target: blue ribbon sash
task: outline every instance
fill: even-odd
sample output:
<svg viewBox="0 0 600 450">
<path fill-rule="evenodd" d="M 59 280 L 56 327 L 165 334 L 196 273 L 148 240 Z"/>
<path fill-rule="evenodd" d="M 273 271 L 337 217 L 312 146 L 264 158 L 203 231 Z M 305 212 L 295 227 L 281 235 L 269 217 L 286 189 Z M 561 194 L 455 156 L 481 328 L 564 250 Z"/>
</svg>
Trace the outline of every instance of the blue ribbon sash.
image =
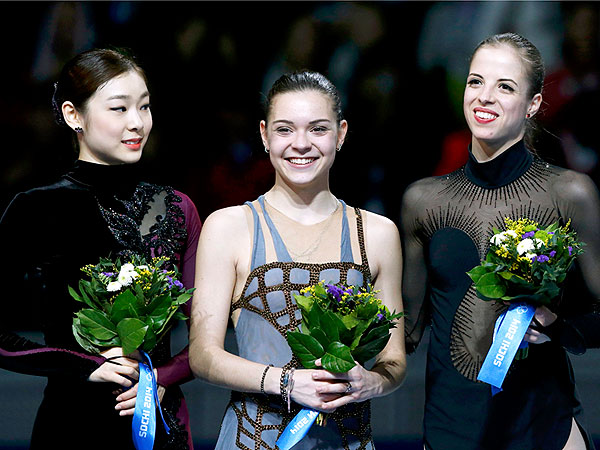
<svg viewBox="0 0 600 450">
<path fill-rule="evenodd" d="M 494 339 L 478 375 L 477 379 L 491 385 L 493 395 L 501 391 L 501 387 L 510 366 L 519 348 L 525 347 L 522 342 L 526 332 L 533 318 L 536 308 L 525 303 L 516 303 L 511 305 L 507 311 L 498 317 L 495 326 Z"/>
<path fill-rule="evenodd" d="M 277 441 L 276 444 L 280 450 L 288 450 L 291 448 L 304 437 L 311 427 L 319 414 L 319 412 L 312 409 L 304 408 L 290 422 L 284 430 L 282 434 Z"/>
<path fill-rule="evenodd" d="M 138 388 L 134 413 L 132 421 L 132 436 L 134 445 L 137 450 L 152 450 L 154 445 L 156 426 L 156 411 L 157 406 L 165 429 L 168 435 L 170 430 L 164 419 L 160 405 L 157 390 L 157 385 L 150 358 L 145 352 L 142 352 L 144 359 L 139 365 L 139 373 Z"/>
</svg>

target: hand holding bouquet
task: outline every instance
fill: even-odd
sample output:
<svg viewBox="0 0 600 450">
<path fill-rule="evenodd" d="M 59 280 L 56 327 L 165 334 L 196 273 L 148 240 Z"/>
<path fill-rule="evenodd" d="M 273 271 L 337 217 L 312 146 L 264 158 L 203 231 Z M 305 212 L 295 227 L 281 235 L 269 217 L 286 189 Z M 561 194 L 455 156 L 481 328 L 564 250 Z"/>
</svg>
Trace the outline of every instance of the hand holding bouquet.
<svg viewBox="0 0 600 450">
<path fill-rule="evenodd" d="M 377 292 L 369 285 L 365 288 L 352 286 L 325 284 L 322 280 L 319 284 L 303 289 L 300 295 L 294 295 L 302 314 L 301 331 L 291 331 L 287 333 L 287 340 L 293 352 L 305 368 L 316 368 L 315 361 L 321 357 L 322 367 L 330 372 L 343 373 L 353 368 L 357 362 L 362 365 L 381 351 L 387 343 L 390 337 L 389 330 L 395 327 L 395 320 L 402 317 L 403 313 L 391 313 L 377 296 Z"/>
<path fill-rule="evenodd" d="M 365 288 L 340 284 L 326 284 L 323 280 L 317 284 L 301 290 L 300 295 L 294 295 L 302 314 L 302 323 L 299 331 L 288 331 L 287 340 L 293 352 L 305 368 L 317 368 L 315 361 L 320 358 L 322 368 L 335 373 L 349 372 L 357 363 L 362 365 L 382 351 L 390 338 L 389 330 L 396 327 L 395 322 L 403 313 L 391 313 L 377 296 L 377 292 L 370 284 Z M 304 436 L 315 420 L 322 424 L 324 415 L 304 407 L 288 425 L 278 440 L 277 445 L 280 450 L 288 450 Z"/>
<path fill-rule="evenodd" d="M 570 228 L 570 221 L 562 227 L 555 223 L 545 228 L 540 228 L 539 224 L 527 218 L 519 218 L 517 221 L 505 218 L 506 229 L 501 231 L 494 228 L 494 234 L 490 240 L 491 245 L 484 261 L 467 273 L 473 280 L 478 296 L 485 301 L 510 302 L 509 310 L 500 315 L 495 324 L 493 341 L 478 375 L 478 380 L 490 383 L 493 395 L 500 392 L 503 381 L 514 358 L 523 359 L 528 356 L 528 342 L 522 340 L 534 316 L 537 306 L 557 306 L 561 286 L 576 257 L 583 252 L 583 243 L 579 242 L 575 231 Z"/>
<path fill-rule="evenodd" d="M 79 280 L 79 293 L 69 286 L 69 292 L 75 300 L 85 303 L 88 307 L 77 312 L 73 320 L 73 330 L 75 338 L 82 347 L 89 352 L 99 354 L 103 348 L 114 347 L 123 347 L 123 354 L 128 354 L 139 348 L 147 352 L 152 350 L 172 325 L 174 319 L 187 320 L 185 315 L 178 311 L 179 306 L 191 299 L 193 289 L 186 290 L 178 279 L 179 275 L 176 269 L 166 270 L 162 268 L 168 260 L 163 257 L 155 258 L 149 263 L 143 257 L 133 256 L 132 261 L 122 264 L 119 258 L 115 262 L 102 258 L 98 264 L 85 266 L 81 270 L 90 278 Z"/>
<path fill-rule="evenodd" d="M 491 245 L 484 261 L 467 273 L 473 281 L 479 296 L 484 300 L 492 300 L 509 302 L 524 301 L 538 306 L 542 305 L 549 306 L 555 302 L 560 292 L 560 285 L 564 282 L 567 272 L 577 256 L 583 252 L 583 243 L 577 241 L 576 232 L 570 228 L 570 220 L 563 228 L 556 223 L 541 229 L 538 223 L 526 218 L 521 218 L 515 221 L 505 218 L 506 229 L 501 231 L 494 228 L 494 235 L 490 238 Z"/>
<path fill-rule="evenodd" d="M 137 450 L 153 448 L 156 426 L 156 410 L 159 410 L 167 435 L 170 430 L 162 414 L 151 360 L 147 353 L 152 350 L 172 325 L 174 319 L 188 319 L 177 309 L 191 298 L 193 289 L 186 290 L 179 280 L 177 269 L 167 270 L 163 268 L 168 259 L 164 257 L 153 258 L 149 263 L 142 257 L 133 255 L 130 262 L 122 264 L 120 258 L 114 262 L 108 259 L 101 259 L 97 265 L 90 264 L 81 269 L 90 279 L 79 280 L 79 293 L 69 286 L 69 292 L 74 299 L 89 306 L 77 312 L 73 320 L 73 333 L 78 343 L 87 351 L 100 354 L 102 348 L 121 346 L 124 356 L 139 349 L 145 360 L 139 362 L 139 378 L 134 415 L 132 421 L 132 439 Z"/>
</svg>

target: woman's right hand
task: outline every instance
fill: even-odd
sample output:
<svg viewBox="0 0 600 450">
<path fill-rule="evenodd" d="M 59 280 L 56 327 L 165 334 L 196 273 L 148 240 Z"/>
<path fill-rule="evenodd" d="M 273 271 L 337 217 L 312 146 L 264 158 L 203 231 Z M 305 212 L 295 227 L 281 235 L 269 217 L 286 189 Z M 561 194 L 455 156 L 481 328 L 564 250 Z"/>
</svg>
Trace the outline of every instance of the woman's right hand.
<svg viewBox="0 0 600 450">
<path fill-rule="evenodd" d="M 138 362 L 135 358 L 140 355 L 135 352 L 124 357 L 122 347 L 113 347 L 101 353 L 107 360 L 90 375 L 88 379 L 93 382 L 110 382 L 115 383 L 127 388 L 131 387 L 134 381 L 138 380 L 139 376 Z"/>
<path fill-rule="evenodd" d="M 336 393 L 324 393 L 320 392 L 321 388 L 328 387 L 334 383 L 338 383 L 343 384 L 345 389 L 346 382 L 341 380 L 321 381 L 317 381 L 313 375 L 314 372 L 324 370 L 322 369 L 300 369 L 295 371 L 293 378 L 293 386 L 291 394 L 291 399 L 295 402 L 306 407 L 322 412 L 329 413 L 333 412 L 337 408 L 328 407 L 328 403 L 344 395 Z"/>
</svg>

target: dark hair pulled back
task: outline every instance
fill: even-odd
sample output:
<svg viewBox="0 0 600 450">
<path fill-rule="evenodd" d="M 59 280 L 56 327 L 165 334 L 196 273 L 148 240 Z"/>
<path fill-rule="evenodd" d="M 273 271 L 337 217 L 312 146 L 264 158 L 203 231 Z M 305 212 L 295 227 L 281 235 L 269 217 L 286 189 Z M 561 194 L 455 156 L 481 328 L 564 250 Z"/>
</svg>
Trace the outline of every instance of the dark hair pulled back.
<svg viewBox="0 0 600 450">
<path fill-rule="evenodd" d="M 70 101 L 78 111 L 85 113 L 88 101 L 99 88 L 112 79 L 130 71 L 137 71 L 147 83 L 145 74 L 131 53 L 124 49 L 104 49 L 93 49 L 79 54 L 66 63 L 61 72 L 57 81 L 54 85 L 54 93 L 52 99 L 52 104 L 55 121 L 60 125 L 66 125 L 62 111 L 62 104 L 66 101 Z"/>
<path fill-rule="evenodd" d="M 331 100 L 333 111 L 339 124 L 343 119 L 340 96 L 336 87 L 330 80 L 323 75 L 317 72 L 305 71 L 301 71 L 285 74 L 275 81 L 268 93 L 263 105 L 265 116 L 268 118 L 272 108 L 272 104 L 273 100 L 277 95 L 289 92 L 300 92 L 313 90 L 324 94 Z"/>
<path fill-rule="evenodd" d="M 510 32 L 491 36 L 481 41 L 475 49 L 471 57 L 471 62 L 475 55 L 480 48 L 489 46 L 496 47 L 506 45 L 515 50 L 522 60 L 529 85 L 527 95 L 531 100 L 537 93 L 542 94 L 544 85 L 545 71 L 544 63 L 541 54 L 535 45 L 524 37 L 515 33 Z M 527 118 L 526 120 L 524 141 L 526 145 L 529 149 L 534 150 L 535 138 L 538 132 L 538 128 L 537 124 L 533 118 Z"/>
</svg>

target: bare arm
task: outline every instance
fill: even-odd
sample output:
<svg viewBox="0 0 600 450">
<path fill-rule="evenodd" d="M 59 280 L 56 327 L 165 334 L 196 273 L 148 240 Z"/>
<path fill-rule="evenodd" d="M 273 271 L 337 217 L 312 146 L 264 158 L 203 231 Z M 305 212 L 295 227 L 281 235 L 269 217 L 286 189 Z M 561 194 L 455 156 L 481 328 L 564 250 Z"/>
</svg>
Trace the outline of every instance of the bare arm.
<svg viewBox="0 0 600 450">
<path fill-rule="evenodd" d="M 371 370 L 367 370 L 358 365 L 346 374 L 332 374 L 322 371 L 318 372 L 317 379 L 322 380 L 330 380 L 335 379 L 346 382 L 350 382 L 352 387 L 348 394 L 328 403 L 330 407 L 338 407 L 349 402 L 362 401 L 375 397 L 387 395 L 399 387 L 404 380 L 406 369 L 406 356 L 404 340 L 404 321 L 400 318 L 396 328 L 391 330 L 391 336 L 385 348 L 377 355 L 375 364 Z M 397 228 L 391 221 L 383 217 L 367 212 L 366 219 L 367 252 L 373 276 L 375 289 L 381 291 L 379 295 L 385 305 L 392 311 L 398 312 L 403 311 L 401 291 L 402 257 L 400 240 Z M 346 388 L 348 384 L 340 384 L 321 389 L 321 392 L 334 393 L 344 393 L 339 388 Z"/>
</svg>

